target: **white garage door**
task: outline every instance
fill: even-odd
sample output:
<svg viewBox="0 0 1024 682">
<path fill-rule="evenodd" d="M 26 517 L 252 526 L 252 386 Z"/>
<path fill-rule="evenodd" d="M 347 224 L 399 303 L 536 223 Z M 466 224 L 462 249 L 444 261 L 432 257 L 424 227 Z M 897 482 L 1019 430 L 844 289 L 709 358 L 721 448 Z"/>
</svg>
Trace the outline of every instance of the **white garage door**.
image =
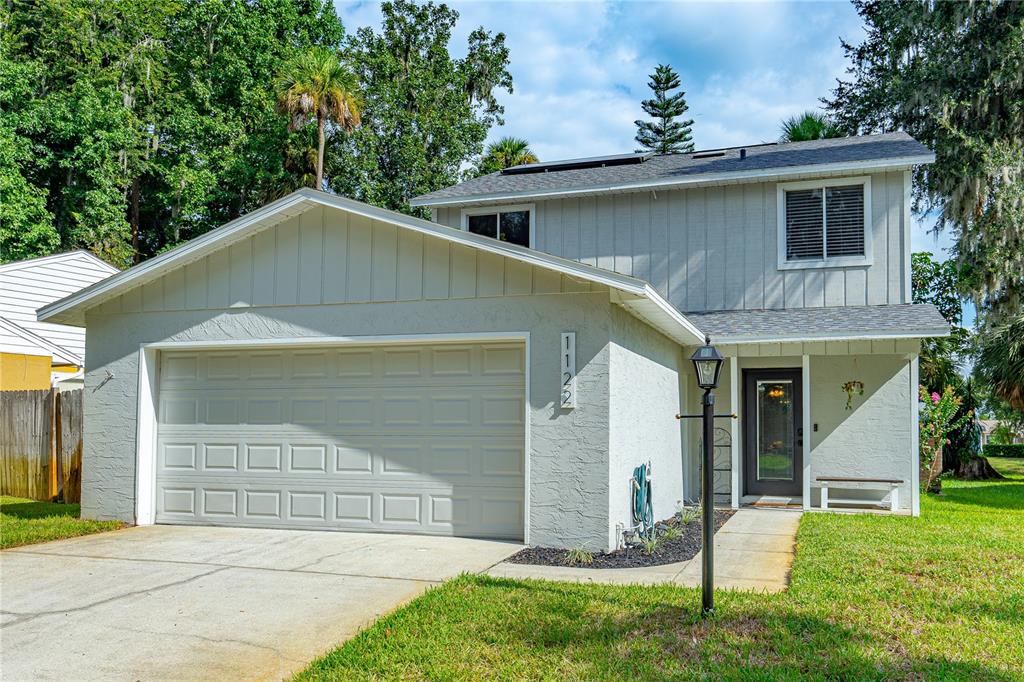
<svg viewBox="0 0 1024 682">
<path fill-rule="evenodd" d="M 185 352 L 161 352 L 160 372 L 157 483 L 157 522 L 352 530 L 374 530 L 519 539 L 523 537 L 525 397 L 523 344 L 488 343 Z"/>
</svg>

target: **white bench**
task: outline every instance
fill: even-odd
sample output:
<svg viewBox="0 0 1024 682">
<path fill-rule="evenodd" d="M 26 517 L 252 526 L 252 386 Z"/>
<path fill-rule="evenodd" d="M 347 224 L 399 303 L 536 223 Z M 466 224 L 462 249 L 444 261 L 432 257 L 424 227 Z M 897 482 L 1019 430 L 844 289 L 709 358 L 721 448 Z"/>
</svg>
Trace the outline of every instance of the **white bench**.
<svg viewBox="0 0 1024 682">
<path fill-rule="evenodd" d="M 881 500 L 874 500 L 858 498 L 844 498 L 830 497 L 829 488 L 837 488 L 851 490 L 876 490 L 890 493 L 889 507 L 892 512 L 897 512 L 899 505 L 899 487 L 905 481 L 897 479 L 882 479 L 851 477 L 816 477 L 820 487 L 820 506 L 822 510 L 828 510 L 830 503 L 845 504 L 858 504 L 879 505 Z"/>
</svg>

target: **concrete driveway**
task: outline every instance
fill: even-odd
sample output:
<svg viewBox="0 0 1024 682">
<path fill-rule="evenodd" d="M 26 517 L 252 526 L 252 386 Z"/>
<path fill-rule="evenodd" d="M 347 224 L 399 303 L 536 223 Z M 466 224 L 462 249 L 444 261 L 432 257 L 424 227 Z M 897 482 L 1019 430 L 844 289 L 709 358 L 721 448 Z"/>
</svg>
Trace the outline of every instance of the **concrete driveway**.
<svg viewBox="0 0 1024 682">
<path fill-rule="evenodd" d="M 381 616 L 433 586 L 460 573 L 484 571 L 521 548 L 511 543 L 445 537 L 202 527 L 153 526 L 0 551 L 0 668 L 3 679 L 96 679 L 143 680 L 166 679 L 280 679 L 349 638 Z"/>
</svg>

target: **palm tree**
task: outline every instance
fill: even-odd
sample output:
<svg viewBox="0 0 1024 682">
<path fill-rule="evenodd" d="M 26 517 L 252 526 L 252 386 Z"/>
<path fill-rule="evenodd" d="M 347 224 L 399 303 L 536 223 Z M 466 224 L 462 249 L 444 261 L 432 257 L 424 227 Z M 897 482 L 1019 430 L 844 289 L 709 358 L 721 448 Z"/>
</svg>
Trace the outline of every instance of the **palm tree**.
<svg viewBox="0 0 1024 682">
<path fill-rule="evenodd" d="M 519 165 L 537 163 L 539 159 L 530 148 L 527 140 L 510 136 L 506 136 L 488 145 L 477 166 L 477 175 L 483 175 Z"/>
<path fill-rule="evenodd" d="M 979 353 L 975 370 L 985 383 L 990 387 L 994 394 L 1016 410 L 1024 413 L 1024 313 L 1022 313 L 988 332 L 981 332 Z"/>
<path fill-rule="evenodd" d="M 318 150 L 316 164 L 315 188 L 323 189 L 323 175 L 326 126 L 329 120 L 348 134 L 359 124 L 362 101 L 355 76 L 342 65 L 335 51 L 324 47 L 315 47 L 299 53 L 286 63 L 275 82 L 278 112 L 289 116 L 288 128 L 292 132 L 302 129 L 312 118 L 316 123 L 318 134 Z"/>
<path fill-rule="evenodd" d="M 781 122 L 781 129 L 780 142 L 792 142 L 844 137 L 843 131 L 824 114 L 809 111 L 789 118 Z"/>
</svg>

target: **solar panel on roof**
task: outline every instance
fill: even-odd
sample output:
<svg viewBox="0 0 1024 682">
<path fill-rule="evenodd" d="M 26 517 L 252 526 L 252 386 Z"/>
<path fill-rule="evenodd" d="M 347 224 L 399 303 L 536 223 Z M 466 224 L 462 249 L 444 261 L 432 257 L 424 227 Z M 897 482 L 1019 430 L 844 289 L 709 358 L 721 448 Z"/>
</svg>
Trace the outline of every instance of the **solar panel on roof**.
<svg viewBox="0 0 1024 682">
<path fill-rule="evenodd" d="M 542 163 L 524 164 L 501 170 L 502 175 L 528 174 L 561 171 L 578 169 L 639 164 L 649 159 L 652 155 L 648 153 L 636 153 L 597 157 L 581 158 Z"/>
</svg>

